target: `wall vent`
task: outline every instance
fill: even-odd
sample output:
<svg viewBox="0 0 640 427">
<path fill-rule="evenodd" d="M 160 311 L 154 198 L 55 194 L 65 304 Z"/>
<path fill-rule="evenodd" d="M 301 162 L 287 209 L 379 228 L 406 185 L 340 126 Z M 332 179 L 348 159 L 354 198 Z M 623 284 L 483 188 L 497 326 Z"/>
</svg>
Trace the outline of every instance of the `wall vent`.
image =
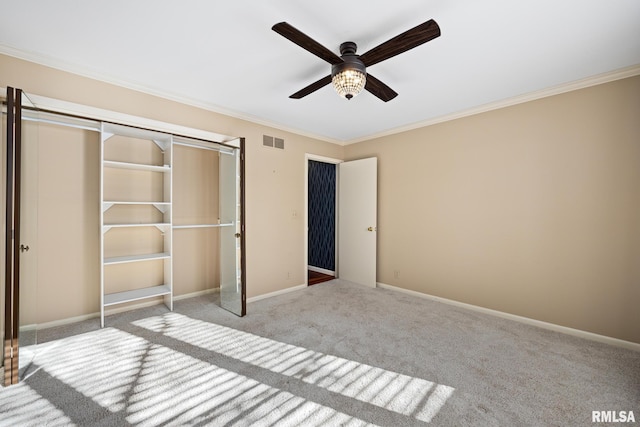
<svg viewBox="0 0 640 427">
<path fill-rule="evenodd" d="M 284 149 L 284 139 L 266 135 L 263 135 L 263 145 L 268 147 L 272 147 L 280 149 Z"/>
</svg>

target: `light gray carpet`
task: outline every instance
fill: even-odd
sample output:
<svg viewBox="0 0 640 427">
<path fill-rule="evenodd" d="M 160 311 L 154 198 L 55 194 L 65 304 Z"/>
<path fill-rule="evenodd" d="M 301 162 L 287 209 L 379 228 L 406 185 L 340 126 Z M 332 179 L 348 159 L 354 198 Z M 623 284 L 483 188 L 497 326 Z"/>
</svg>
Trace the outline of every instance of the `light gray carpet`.
<svg viewBox="0 0 640 427">
<path fill-rule="evenodd" d="M 172 314 L 163 305 L 107 317 L 105 329 L 99 329 L 98 319 L 38 332 L 39 343 L 24 383 L 0 390 L 0 426 L 230 425 L 238 426 L 359 425 L 403 426 L 418 425 L 459 426 L 578 426 L 591 425 L 592 410 L 632 411 L 640 419 L 640 353 L 601 344 L 399 293 L 332 281 L 248 305 L 248 317 L 238 318 L 217 307 L 216 295 L 177 301 Z"/>
</svg>

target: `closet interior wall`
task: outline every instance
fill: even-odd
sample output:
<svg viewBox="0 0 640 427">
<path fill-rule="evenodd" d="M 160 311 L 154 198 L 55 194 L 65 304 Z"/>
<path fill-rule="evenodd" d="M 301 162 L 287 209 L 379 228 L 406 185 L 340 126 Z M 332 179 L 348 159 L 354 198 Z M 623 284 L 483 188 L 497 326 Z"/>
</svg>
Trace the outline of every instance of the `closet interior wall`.
<svg viewBox="0 0 640 427">
<path fill-rule="evenodd" d="M 23 135 L 23 162 L 30 162 L 29 173 L 23 174 L 22 189 L 23 223 L 30 225 L 29 233 L 23 232 L 22 240 L 31 247 L 21 260 L 22 268 L 29 270 L 29 274 L 23 274 L 20 286 L 20 325 L 34 330 L 40 324 L 87 316 L 99 311 L 100 294 L 99 277 L 100 268 L 99 249 L 99 157 L 100 141 L 98 132 L 47 123 L 24 120 L 22 125 Z"/>
<path fill-rule="evenodd" d="M 21 307 L 21 324 L 40 327 L 90 317 L 100 312 L 100 132 L 50 123 L 24 121 L 23 126 L 24 139 L 33 139 L 31 161 L 37 162 L 37 181 L 25 187 L 25 197 L 33 197 L 37 212 L 37 242 L 30 250 L 37 253 L 37 283 L 23 283 L 24 287 L 34 287 L 35 302 L 25 300 Z M 173 225 L 218 223 L 218 152 L 175 144 L 173 178 Z M 214 290 L 219 287 L 219 228 L 181 228 L 174 231 L 173 242 L 173 297 Z M 116 287 L 126 288 L 137 281 L 136 275 L 148 274 L 147 268 L 153 265 L 142 263 L 124 276 L 115 271 L 109 273 L 116 277 Z M 119 244 L 142 250 L 147 248 L 136 248 L 143 239 L 130 234 L 118 239 Z M 141 303 L 133 302 L 110 307 L 106 312 L 125 310 Z M 162 296 L 142 302 L 149 304 L 162 303 Z M 2 177 L 4 193 L 5 162 L 3 157 Z"/>
<path fill-rule="evenodd" d="M 174 296 L 204 292 L 219 288 L 220 283 L 219 228 L 211 225 L 218 225 L 219 211 L 219 152 L 194 146 L 175 144 L 173 153 L 174 157 L 173 202 L 174 225 L 173 238 L 174 259 Z"/>
</svg>

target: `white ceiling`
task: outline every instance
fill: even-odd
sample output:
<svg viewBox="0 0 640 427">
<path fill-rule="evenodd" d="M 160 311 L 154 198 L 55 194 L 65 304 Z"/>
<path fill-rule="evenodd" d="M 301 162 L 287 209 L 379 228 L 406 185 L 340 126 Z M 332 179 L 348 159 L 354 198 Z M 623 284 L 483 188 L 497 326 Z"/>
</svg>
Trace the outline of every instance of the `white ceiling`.
<svg viewBox="0 0 640 427">
<path fill-rule="evenodd" d="M 1 0 L 0 52 L 262 123 L 335 142 L 348 143 L 528 93 L 640 64 L 640 0 L 394 0 L 309 1 L 293 0 L 245 0 L 227 1 L 195 0 L 117 0 L 89 1 L 67 0 Z M 355 41 L 360 54 L 395 36 L 433 17 L 442 29 L 441 37 L 367 69 L 400 95 L 386 104 L 365 91 L 349 102 L 337 96 L 330 85 L 298 101 L 287 96 L 330 73 L 330 65 L 270 30 L 275 23 L 285 21 L 337 53 L 341 42 Z"/>
</svg>

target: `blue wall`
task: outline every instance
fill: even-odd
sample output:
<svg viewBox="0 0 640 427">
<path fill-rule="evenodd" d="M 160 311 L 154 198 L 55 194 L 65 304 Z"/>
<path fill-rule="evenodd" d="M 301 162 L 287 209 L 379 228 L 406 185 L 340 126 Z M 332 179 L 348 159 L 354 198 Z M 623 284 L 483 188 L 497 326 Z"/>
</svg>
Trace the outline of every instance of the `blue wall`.
<svg viewBox="0 0 640 427">
<path fill-rule="evenodd" d="M 308 223 L 309 227 L 308 236 L 308 264 L 317 267 L 328 270 L 335 271 L 335 206 L 336 184 L 336 165 L 313 161 L 309 161 L 308 170 Z"/>
</svg>

